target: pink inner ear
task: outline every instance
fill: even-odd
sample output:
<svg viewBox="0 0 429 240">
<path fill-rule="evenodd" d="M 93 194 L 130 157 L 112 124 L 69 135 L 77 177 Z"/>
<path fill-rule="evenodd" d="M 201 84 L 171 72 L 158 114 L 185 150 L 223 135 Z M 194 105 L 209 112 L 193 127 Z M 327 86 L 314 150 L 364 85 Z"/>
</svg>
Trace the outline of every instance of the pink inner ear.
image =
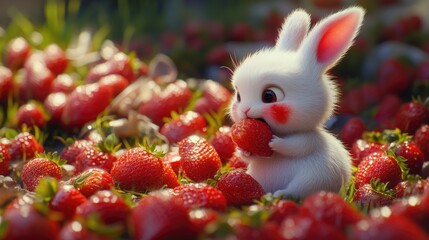
<svg viewBox="0 0 429 240">
<path fill-rule="evenodd" d="M 331 23 L 327 28 L 328 28 L 320 40 L 317 49 L 317 60 L 322 63 L 324 63 L 335 60 L 351 40 L 351 36 L 352 37 L 359 19 L 359 14 L 349 14 Z"/>
</svg>

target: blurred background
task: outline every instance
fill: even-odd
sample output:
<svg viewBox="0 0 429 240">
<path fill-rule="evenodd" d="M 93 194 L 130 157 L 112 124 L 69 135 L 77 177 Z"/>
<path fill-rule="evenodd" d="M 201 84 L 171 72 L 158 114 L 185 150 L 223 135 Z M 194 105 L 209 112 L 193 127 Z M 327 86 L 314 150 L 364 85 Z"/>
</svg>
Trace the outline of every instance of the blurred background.
<svg viewBox="0 0 429 240">
<path fill-rule="evenodd" d="M 11 39 L 18 36 L 24 36 L 34 47 L 42 48 L 52 41 L 65 48 L 75 44 L 80 33 L 89 33 L 92 50 L 98 50 L 107 38 L 125 52 L 134 52 L 142 60 L 149 61 L 158 53 L 164 53 L 171 57 L 177 66 L 181 77 L 209 78 L 223 82 L 228 81 L 230 71 L 222 66 L 233 68 L 232 58 L 237 61 L 250 52 L 273 44 L 284 17 L 295 8 L 302 7 L 311 13 L 315 23 L 321 17 L 350 5 L 361 5 L 367 10 L 364 26 L 355 45 L 341 65 L 336 68 L 337 74 L 343 78 L 373 78 L 381 58 L 387 58 L 393 53 L 405 51 L 416 62 L 422 61 L 429 48 L 427 30 L 429 26 L 425 12 L 429 7 L 427 0 L 289 0 L 277 1 L 238 0 L 234 1 L 220 0 L 203 1 L 195 0 L 160 0 L 156 1 L 134 0 L 2 0 L 0 4 L 0 50 Z M 419 48 L 402 50 L 402 45 L 379 50 L 380 43 L 393 41 Z M 382 57 L 378 51 L 383 51 Z"/>
</svg>

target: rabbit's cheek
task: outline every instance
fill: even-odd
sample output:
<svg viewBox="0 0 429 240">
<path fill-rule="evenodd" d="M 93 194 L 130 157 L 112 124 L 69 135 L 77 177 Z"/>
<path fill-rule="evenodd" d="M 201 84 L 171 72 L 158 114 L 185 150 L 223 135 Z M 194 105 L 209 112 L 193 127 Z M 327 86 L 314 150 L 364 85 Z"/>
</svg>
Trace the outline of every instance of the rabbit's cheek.
<svg viewBox="0 0 429 240">
<path fill-rule="evenodd" d="M 237 103 L 233 103 L 231 107 L 231 117 L 234 122 L 238 121 L 239 120 L 239 116 L 237 111 L 238 107 L 237 108 Z"/>
<path fill-rule="evenodd" d="M 284 124 L 288 121 L 291 111 L 289 106 L 285 104 L 272 104 L 270 107 L 265 109 L 264 114 L 269 116 L 272 119 L 278 124 Z"/>
</svg>

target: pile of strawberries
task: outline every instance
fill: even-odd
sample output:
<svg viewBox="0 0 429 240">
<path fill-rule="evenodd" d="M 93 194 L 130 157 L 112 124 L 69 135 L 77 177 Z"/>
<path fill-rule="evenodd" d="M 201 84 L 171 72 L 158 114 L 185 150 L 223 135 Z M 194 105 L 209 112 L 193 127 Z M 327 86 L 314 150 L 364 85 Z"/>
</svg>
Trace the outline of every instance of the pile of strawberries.
<svg viewBox="0 0 429 240">
<path fill-rule="evenodd" d="M 429 239 L 429 108 L 420 100 L 401 100 L 404 88 L 390 89 L 393 84 L 380 84 L 386 97 L 368 100 L 367 105 L 377 103 L 377 111 L 371 115 L 371 127 L 362 117 L 352 117 L 342 127 L 338 136 L 348 146 L 353 162 L 353 178 L 339 193 L 319 192 L 302 199 L 290 197 L 276 198 L 262 189 L 261 185 L 246 172 L 246 165 L 236 153 L 238 147 L 252 154 L 271 156 L 272 150 L 267 146 L 273 135 L 265 123 L 255 119 L 247 119 L 233 125 L 224 114 L 232 96 L 231 90 L 217 82 L 208 80 L 198 83 L 190 79 L 169 81 L 150 79 L 149 67 L 142 61 L 115 48 L 100 50 L 99 59 L 84 66 L 77 66 L 58 45 L 52 44 L 43 49 L 34 48 L 22 37 L 9 42 L 0 75 L 1 128 L 0 135 L 0 239 L 292 239 Z M 150 98 L 137 102 L 137 97 L 123 105 L 129 108 L 128 116 L 115 111 L 111 103 L 132 85 L 143 80 L 155 84 Z M 348 92 L 341 107 L 342 114 L 360 114 L 364 107 L 346 103 L 360 94 Z M 126 117 L 132 134 L 118 136 L 111 122 Z"/>
</svg>

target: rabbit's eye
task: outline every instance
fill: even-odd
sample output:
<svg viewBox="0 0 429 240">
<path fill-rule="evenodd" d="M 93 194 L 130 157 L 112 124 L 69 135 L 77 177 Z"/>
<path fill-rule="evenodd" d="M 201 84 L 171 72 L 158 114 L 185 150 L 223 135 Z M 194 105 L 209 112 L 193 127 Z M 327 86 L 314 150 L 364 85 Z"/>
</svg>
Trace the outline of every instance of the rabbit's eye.
<svg viewBox="0 0 429 240">
<path fill-rule="evenodd" d="M 280 89 L 276 87 L 271 87 L 266 89 L 265 89 L 262 94 L 262 101 L 265 103 L 273 103 L 283 99 L 284 97 L 283 91 Z"/>
<path fill-rule="evenodd" d="M 241 101 L 241 97 L 238 91 L 237 92 L 236 96 L 237 94 L 236 98 L 237 96 L 237 101 L 240 102 Z"/>
</svg>

